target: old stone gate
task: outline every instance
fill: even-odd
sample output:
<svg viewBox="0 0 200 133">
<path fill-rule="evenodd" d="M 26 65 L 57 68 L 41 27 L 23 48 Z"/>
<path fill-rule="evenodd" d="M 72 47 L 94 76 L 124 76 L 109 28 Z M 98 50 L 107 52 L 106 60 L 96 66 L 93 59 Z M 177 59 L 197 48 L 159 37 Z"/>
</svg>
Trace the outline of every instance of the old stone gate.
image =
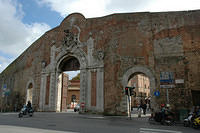
<svg viewBox="0 0 200 133">
<path fill-rule="evenodd" d="M 115 14 L 103 17 L 86 19 L 83 15 L 76 13 L 70 15 L 65 18 L 60 25 L 47 32 L 36 41 L 23 53 L 0 74 L 0 84 L 2 87 L 6 85 L 6 89 L 10 89 L 11 93 L 7 98 L 6 104 L 11 111 L 15 105 L 23 104 L 27 99 L 31 99 L 36 110 L 43 111 L 61 111 L 62 87 L 62 72 L 73 70 L 80 70 L 81 75 L 80 88 L 80 102 L 85 104 L 85 108 L 81 112 L 94 112 L 108 114 L 125 114 L 127 111 L 127 101 L 124 92 L 124 88 L 127 84 L 131 76 L 137 73 L 142 73 L 149 77 L 150 81 L 150 87 L 153 107 L 156 108 L 162 103 L 169 102 L 174 109 L 190 109 L 193 105 L 200 104 L 193 101 L 192 91 L 200 91 L 200 28 L 200 11 L 195 11 L 152 13 L 147 12 L 141 13 L 133 13 Z M 154 96 L 155 91 L 160 91 L 160 96 Z M 5 98 L 1 98 L 2 103 L 5 104 Z M 166 94 L 170 97 L 167 102 Z"/>
</svg>

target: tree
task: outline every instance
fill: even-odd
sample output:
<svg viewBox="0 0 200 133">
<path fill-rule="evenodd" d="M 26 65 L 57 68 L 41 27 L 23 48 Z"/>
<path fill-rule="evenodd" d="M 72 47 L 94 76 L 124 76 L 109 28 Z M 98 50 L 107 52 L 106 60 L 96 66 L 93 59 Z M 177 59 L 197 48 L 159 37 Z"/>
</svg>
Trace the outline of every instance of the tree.
<svg viewBox="0 0 200 133">
<path fill-rule="evenodd" d="M 76 76 L 71 79 L 71 81 L 78 80 L 80 80 L 80 74 L 79 72 Z"/>
</svg>

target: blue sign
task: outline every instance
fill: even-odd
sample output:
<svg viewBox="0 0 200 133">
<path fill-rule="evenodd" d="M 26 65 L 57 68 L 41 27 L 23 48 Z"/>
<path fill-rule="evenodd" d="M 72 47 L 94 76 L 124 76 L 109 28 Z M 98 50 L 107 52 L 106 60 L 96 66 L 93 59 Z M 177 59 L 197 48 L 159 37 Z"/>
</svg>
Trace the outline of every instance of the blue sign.
<svg viewBox="0 0 200 133">
<path fill-rule="evenodd" d="M 5 84 L 4 83 L 2 90 L 6 90 L 7 89 L 7 85 Z"/>
<path fill-rule="evenodd" d="M 6 89 L 7 87 L 6 83 L 5 85 L 4 83 L 3 88 Z"/>
<path fill-rule="evenodd" d="M 154 94 L 156 96 L 160 96 L 160 92 L 159 91 L 155 91 Z"/>
<path fill-rule="evenodd" d="M 173 72 L 160 72 L 160 83 L 173 83 L 174 81 L 174 76 Z"/>
<path fill-rule="evenodd" d="M 160 83 L 173 83 L 175 81 L 171 79 L 167 79 L 165 80 L 160 80 Z"/>
</svg>

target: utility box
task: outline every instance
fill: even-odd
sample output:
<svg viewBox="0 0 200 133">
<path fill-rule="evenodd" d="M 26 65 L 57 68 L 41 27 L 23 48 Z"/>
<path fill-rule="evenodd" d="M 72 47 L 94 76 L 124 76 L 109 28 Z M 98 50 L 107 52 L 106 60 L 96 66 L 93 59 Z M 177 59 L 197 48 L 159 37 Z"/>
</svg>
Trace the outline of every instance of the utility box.
<svg viewBox="0 0 200 133">
<path fill-rule="evenodd" d="M 184 121 L 184 120 L 188 115 L 188 110 L 186 109 L 180 109 L 179 112 L 179 119 L 180 121 Z"/>
</svg>

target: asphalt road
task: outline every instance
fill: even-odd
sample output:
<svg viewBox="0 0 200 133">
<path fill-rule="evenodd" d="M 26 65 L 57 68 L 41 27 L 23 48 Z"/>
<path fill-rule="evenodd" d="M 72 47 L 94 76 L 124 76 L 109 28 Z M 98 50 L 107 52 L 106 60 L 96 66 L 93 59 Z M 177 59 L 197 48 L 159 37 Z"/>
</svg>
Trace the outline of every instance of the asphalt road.
<svg viewBox="0 0 200 133">
<path fill-rule="evenodd" d="M 34 117 L 28 117 L 18 118 L 16 113 L 0 113 L 0 133 L 199 133 L 200 130 L 196 130 L 192 128 L 187 127 L 183 127 L 181 124 L 173 126 L 164 126 L 157 123 L 149 123 L 148 118 L 143 116 L 142 118 L 133 117 L 131 120 L 126 117 L 111 116 L 89 115 L 82 115 L 77 113 L 71 112 L 66 113 L 44 112 L 35 112 Z"/>
</svg>

